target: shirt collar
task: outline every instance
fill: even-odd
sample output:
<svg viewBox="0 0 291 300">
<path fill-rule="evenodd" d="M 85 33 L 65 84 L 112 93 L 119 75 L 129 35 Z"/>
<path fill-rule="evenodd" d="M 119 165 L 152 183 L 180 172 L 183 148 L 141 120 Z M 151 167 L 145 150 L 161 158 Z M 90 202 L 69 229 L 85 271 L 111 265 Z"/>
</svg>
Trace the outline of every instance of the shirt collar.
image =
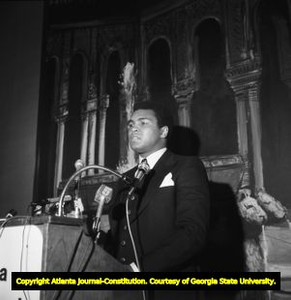
<svg viewBox="0 0 291 300">
<path fill-rule="evenodd" d="M 153 153 L 148 156 L 147 157 L 143 157 L 139 156 L 139 163 L 145 158 L 146 158 L 147 161 L 150 167 L 150 169 L 153 169 L 155 165 L 157 162 L 166 151 L 168 149 L 165 147 L 163 148 L 162 148 Z"/>
</svg>

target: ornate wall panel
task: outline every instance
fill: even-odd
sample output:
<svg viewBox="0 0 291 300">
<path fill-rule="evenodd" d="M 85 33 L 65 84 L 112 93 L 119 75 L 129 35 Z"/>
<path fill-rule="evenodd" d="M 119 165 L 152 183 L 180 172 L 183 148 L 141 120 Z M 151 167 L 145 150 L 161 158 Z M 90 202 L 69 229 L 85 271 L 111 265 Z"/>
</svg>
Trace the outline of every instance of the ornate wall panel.
<svg viewBox="0 0 291 300">
<path fill-rule="evenodd" d="M 144 38 L 145 48 L 147 49 L 150 43 L 154 40 L 161 37 L 165 37 L 167 40 L 171 41 L 173 40 L 174 24 L 174 14 L 172 13 L 165 13 L 167 14 L 160 15 L 143 22 L 143 26 Z"/>
<path fill-rule="evenodd" d="M 75 30 L 74 29 L 73 38 L 73 47 L 72 51 L 74 52 L 80 50 L 81 50 L 86 53 L 89 53 L 90 49 L 90 42 L 91 34 L 90 36 L 91 29 L 89 28 L 79 28 Z"/>
<path fill-rule="evenodd" d="M 246 57 L 242 54 L 245 46 L 245 38 L 244 40 L 245 27 L 246 25 L 244 21 L 245 15 L 245 0 L 230 0 L 226 2 L 227 14 L 228 18 L 226 19 L 227 25 L 228 46 L 229 56 L 229 64 L 231 65 L 235 63 L 239 62 Z"/>
<path fill-rule="evenodd" d="M 191 57 L 191 48 L 189 44 L 189 39 L 188 26 L 187 22 L 188 18 L 188 14 L 185 8 L 183 8 L 178 10 L 175 14 L 175 65 L 173 66 L 175 71 L 174 78 L 174 82 L 178 82 L 186 78 L 189 78 L 192 74 L 191 70 L 193 70 L 193 61 L 188 61 Z"/>
</svg>

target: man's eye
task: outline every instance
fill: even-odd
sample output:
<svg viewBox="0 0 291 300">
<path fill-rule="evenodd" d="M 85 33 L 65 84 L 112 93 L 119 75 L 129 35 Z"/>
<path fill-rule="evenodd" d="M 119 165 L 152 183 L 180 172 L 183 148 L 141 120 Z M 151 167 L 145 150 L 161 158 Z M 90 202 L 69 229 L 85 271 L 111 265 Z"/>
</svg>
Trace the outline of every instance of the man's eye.
<svg viewBox="0 0 291 300">
<path fill-rule="evenodd" d="M 150 123 L 146 120 L 143 120 L 139 123 L 142 125 L 146 125 Z"/>
<path fill-rule="evenodd" d="M 130 122 L 127 126 L 128 129 L 131 129 L 133 126 L 132 122 L 131 124 Z"/>
</svg>

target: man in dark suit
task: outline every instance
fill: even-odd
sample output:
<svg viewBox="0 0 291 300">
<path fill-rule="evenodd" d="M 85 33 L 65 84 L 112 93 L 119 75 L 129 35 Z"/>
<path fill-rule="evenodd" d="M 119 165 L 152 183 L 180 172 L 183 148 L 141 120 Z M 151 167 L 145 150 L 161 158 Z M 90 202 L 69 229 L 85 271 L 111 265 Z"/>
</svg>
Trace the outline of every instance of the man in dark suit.
<svg viewBox="0 0 291 300">
<path fill-rule="evenodd" d="M 145 101 L 137 104 L 134 109 L 134 113 L 128 123 L 128 134 L 130 146 L 139 156 L 139 161 L 146 159 L 150 169 L 149 173 L 139 183 L 134 194 L 134 199 L 127 200 L 128 187 L 124 185 L 119 188 L 117 199 L 110 215 L 112 236 L 114 243 L 114 255 L 121 262 L 128 265 L 134 262 L 144 272 L 162 272 L 197 271 L 197 255 L 203 247 L 206 239 L 209 217 L 209 197 L 207 176 L 203 164 L 197 157 L 183 156 L 177 155 L 166 149 L 167 139 L 171 128 L 172 118 L 166 109 L 153 102 Z M 127 172 L 126 175 L 133 178 L 136 173 L 136 167 Z M 129 234 L 133 233 L 134 247 Z M 129 223 L 125 222 L 127 213 Z M 128 208 L 126 212 L 126 201 Z"/>
</svg>

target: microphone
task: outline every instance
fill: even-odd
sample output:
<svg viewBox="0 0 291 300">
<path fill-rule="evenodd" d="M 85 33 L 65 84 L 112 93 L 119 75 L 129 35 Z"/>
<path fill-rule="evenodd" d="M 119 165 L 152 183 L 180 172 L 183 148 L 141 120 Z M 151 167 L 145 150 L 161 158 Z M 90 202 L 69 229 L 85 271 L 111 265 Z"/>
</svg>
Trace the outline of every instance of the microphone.
<svg viewBox="0 0 291 300">
<path fill-rule="evenodd" d="M 94 201 L 95 202 L 99 203 L 96 213 L 96 215 L 94 219 L 93 226 L 92 225 L 93 232 L 98 234 L 100 231 L 100 225 L 101 217 L 103 209 L 104 204 L 109 202 L 111 199 L 113 191 L 113 189 L 103 184 L 102 184 L 96 192 L 95 194 Z M 98 236 L 95 238 L 98 239 Z"/>
<path fill-rule="evenodd" d="M 140 164 L 139 164 L 135 173 L 134 176 L 137 182 L 140 182 L 143 178 L 150 170 L 150 168 L 148 164 L 146 159 L 143 159 Z"/>
<path fill-rule="evenodd" d="M 84 167 L 84 164 L 82 160 L 80 159 L 76 160 L 76 161 L 74 165 L 76 170 L 76 172 L 80 170 L 80 169 Z M 78 183 L 80 179 L 80 175 L 78 175 L 75 180 L 76 186 L 74 187 L 78 186 L 76 187 L 79 188 L 78 185 Z"/>
<path fill-rule="evenodd" d="M 75 217 L 78 218 L 81 216 L 84 209 L 81 199 L 79 196 L 80 180 L 81 176 L 79 175 L 78 175 L 75 180 L 74 193 L 74 203 L 75 213 Z M 77 173 L 80 169 L 84 167 L 84 164 L 82 160 L 80 159 L 78 159 L 75 163 L 74 165 Z"/>
<path fill-rule="evenodd" d="M 150 170 L 150 166 L 148 164 L 146 159 L 143 159 L 139 165 L 138 166 L 136 171 L 134 175 L 134 183 L 132 187 L 131 188 L 128 193 L 128 197 L 134 200 L 134 197 L 132 197 L 133 193 L 137 187 L 140 182 L 141 182 L 144 177 L 144 176 L 148 174 Z"/>
<path fill-rule="evenodd" d="M 78 159 L 75 163 L 74 165 L 76 169 L 76 171 L 77 171 L 84 167 L 84 164 L 82 160 L 80 159 Z"/>
<path fill-rule="evenodd" d="M 5 219 L 11 218 L 15 216 L 16 214 L 17 216 L 17 211 L 13 209 L 10 209 L 12 210 L 8 210 L 10 211 L 6 214 Z"/>
</svg>

